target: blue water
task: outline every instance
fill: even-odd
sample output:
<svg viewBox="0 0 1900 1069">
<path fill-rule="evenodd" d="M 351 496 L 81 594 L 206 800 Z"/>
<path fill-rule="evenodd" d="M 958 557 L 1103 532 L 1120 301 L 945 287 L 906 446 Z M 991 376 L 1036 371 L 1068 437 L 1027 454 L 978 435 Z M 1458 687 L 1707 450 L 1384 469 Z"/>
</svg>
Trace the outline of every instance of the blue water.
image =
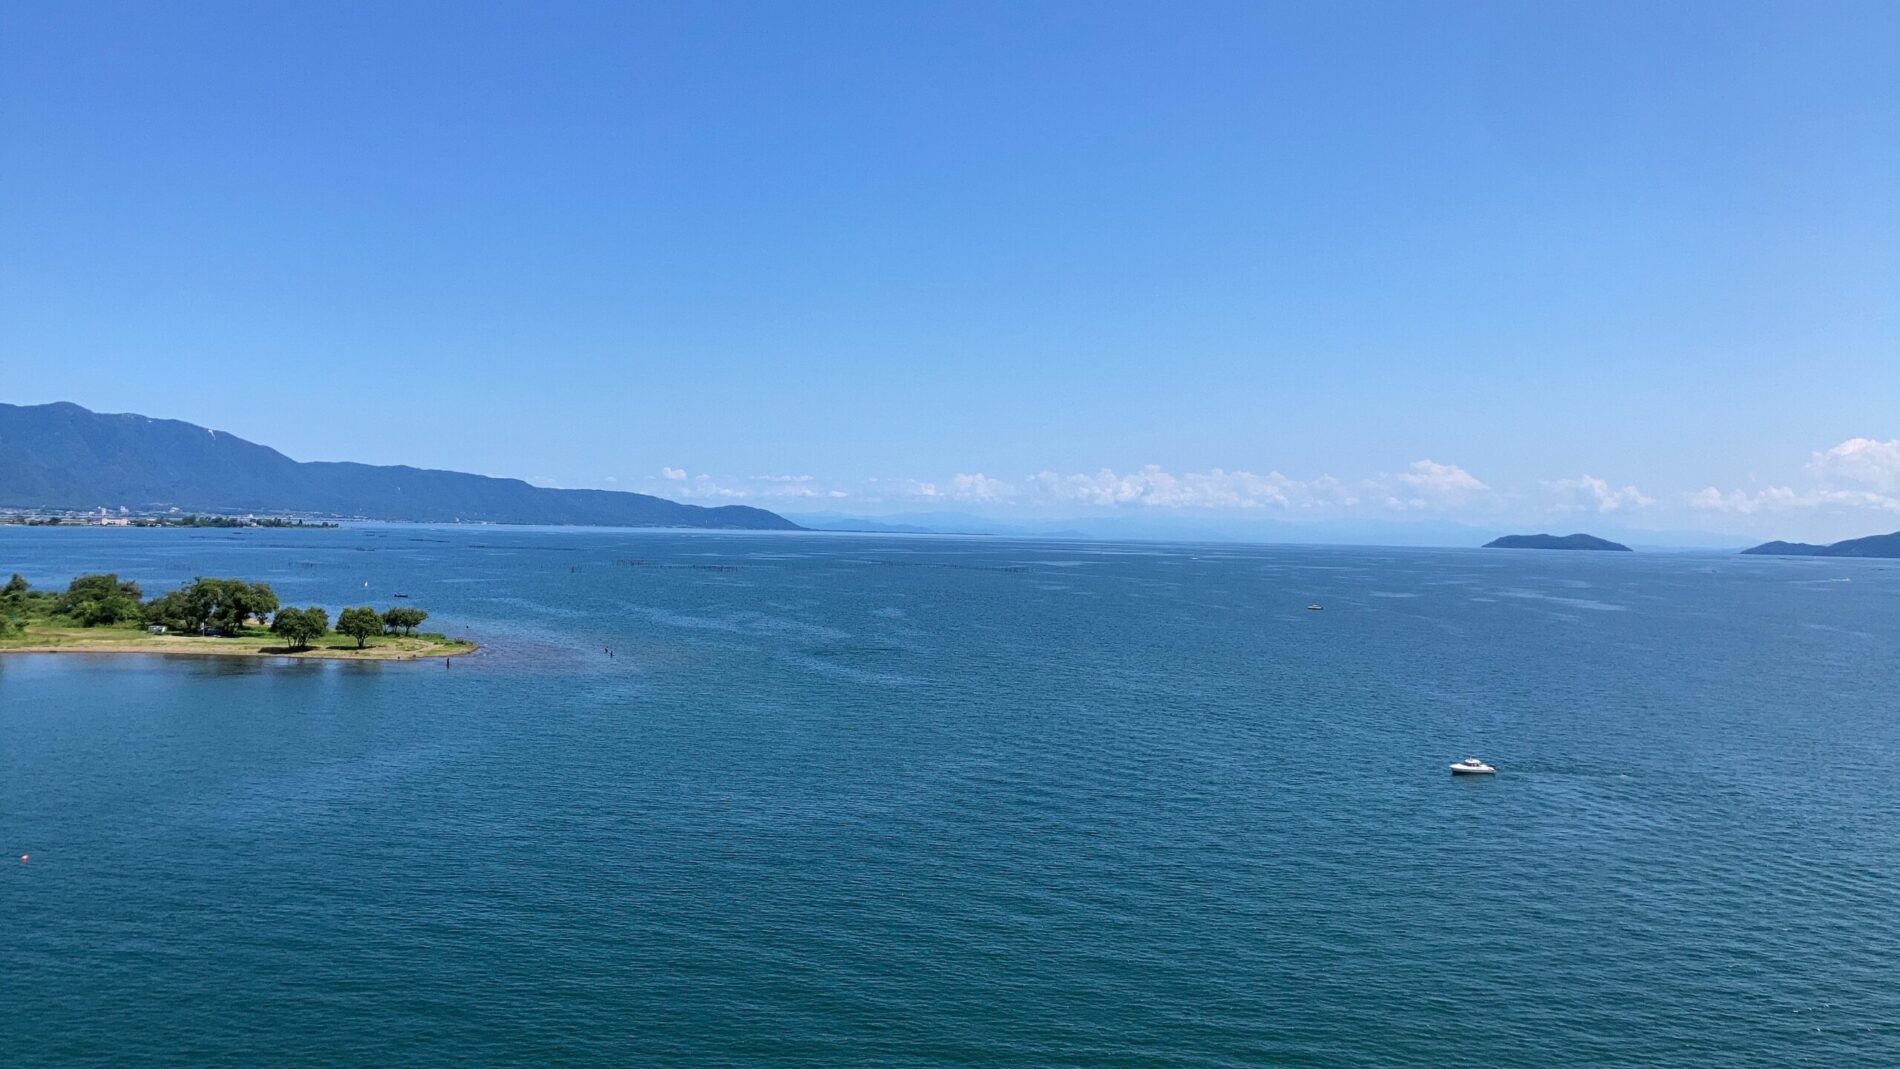
<svg viewBox="0 0 1900 1069">
<path fill-rule="evenodd" d="M 1900 1061 L 1900 575 L 1894 562 L 1535 552 L 1028 543 L 985 540 L 394 527 L 279 532 L 0 530 L 0 567 L 44 584 L 111 567 L 159 589 L 202 572 L 268 579 L 288 601 L 387 605 L 397 589 L 485 649 L 459 661 L 377 665 L 0 655 L 0 853 L 33 857 L 0 865 L 0 1055 L 8 1065 L 1515 1066 L 1896 1066 Z M 1493 780 L 1451 779 L 1444 765 L 1472 753 L 1501 768 Z"/>
</svg>

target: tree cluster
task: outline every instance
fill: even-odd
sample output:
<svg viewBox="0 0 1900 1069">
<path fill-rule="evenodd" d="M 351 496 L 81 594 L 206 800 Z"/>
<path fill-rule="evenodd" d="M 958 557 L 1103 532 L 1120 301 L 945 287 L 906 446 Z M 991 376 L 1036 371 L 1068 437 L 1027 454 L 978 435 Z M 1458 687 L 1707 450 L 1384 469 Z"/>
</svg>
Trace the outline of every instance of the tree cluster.
<svg viewBox="0 0 1900 1069">
<path fill-rule="evenodd" d="M 425 610 L 405 606 L 392 608 L 384 612 L 381 617 L 384 633 L 393 634 L 400 630 L 403 635 L 413 635 L 414 628 L 421 625 L 429 615 Z"/>
<path fill-rule="evenodd" d="M 268 616 L 278 610 L 279 602 L 273 590 L 266 584 L 241 580 L 199 577 L 190 584 L 154 599 L 144 607 L 144 622 L 187 632 L 196 632 L 211 626 L 228 635 L 240 635 L 253 618 L 261 625 Z"/>
<path fill-rule="evenodd" d="M 383 629 L 381 617 L 372 606 L 346 608 L 339 614 L 336 629 L 339 633 L 355 638 L 359 649 L 364 647 L 369 637 L 381 633 Z"/>
<path fill-rule="evenodd" d="M 270 628 L 271 632 L 284 638 L 293 649 L 306 649 L 311 641 L 322 637 L 328 630 L 329 621 L 327 612 L 323 608 L 313 606 L 300 609 L 292 607 L 281 608 L 276 612 Z"/>
<path fill-rule="evenodd" d="M 18 573 L 13 573 L 8 582 L 0 588 L 0 635 L 5 635 L 17 630 L 23 630 L 27 617 L 51 613 L 51 604 L 55 597 L 52 593 L 32 590 L 29 583 Z"/>
<path fill-rule="evenodd" d="M 0 589 L 0 636 L 23 629 L 29 617 L 62 616 L 88 627 L 139 623 L 192 634 L 213 628 L 227 636 L 241 636 L 248 626 L 266 626 L 294 649 L 303 649 L 330 632 L 330 616 L 324 608 L 282 606 L 270 585 L 231 578 L 198 577 L 187 585 L 144 602 L 139 585 L 110 573 L 85 575 L 74 579 L 64 593 L 37 591 L 17 572 Z M 359 649 L 377 634 L 410 634 L 429 617 L 425 610 L 404 605 L 379 612 L 369 605 L 343 609 L 336 619 L 336 632 L 355 638 Z"/>
<path fill-rule="evenodd" d="M 80 576 L 74 579 L 65 593 L 57 597 L 52 607 L 53 613 L 67 617 L 87 627 L 114 624 L 140 620 L 142 593 L 136 582 L 122 581 L 113 573 Z"/>
</svg>

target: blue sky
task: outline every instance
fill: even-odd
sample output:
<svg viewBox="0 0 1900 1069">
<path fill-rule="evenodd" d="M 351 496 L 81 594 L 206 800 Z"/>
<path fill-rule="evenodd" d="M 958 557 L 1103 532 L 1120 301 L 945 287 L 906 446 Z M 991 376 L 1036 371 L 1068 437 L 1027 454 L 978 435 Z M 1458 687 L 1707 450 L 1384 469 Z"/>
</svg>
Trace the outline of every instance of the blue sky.
<svg viewBox="0 0 1900 1069">
<path fill-rule="evenodd" d="M 1900 526 L 1900 4 L 856 4 L 7 5 L 0 9 L 0 398 L 191 419 L 312 459 L 405 462 L 586 486 L 858 514 L 951 509 L 1006 517 L 1094 513 L 1381 526 L 1411 522 L 1837 538 Z"/>
</svg>

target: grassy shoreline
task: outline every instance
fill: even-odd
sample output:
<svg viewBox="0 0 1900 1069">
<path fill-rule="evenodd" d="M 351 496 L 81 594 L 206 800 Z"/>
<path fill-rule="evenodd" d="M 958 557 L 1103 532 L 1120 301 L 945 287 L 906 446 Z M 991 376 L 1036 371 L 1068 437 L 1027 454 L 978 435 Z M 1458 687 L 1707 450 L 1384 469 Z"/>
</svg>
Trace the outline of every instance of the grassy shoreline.
<svg viewBox="0 0 1900 1069">
<path fill-rule="evenodd" d="M 459 656 L 477 650 L 477 644 L 436 634 L 383 635 L 372 638 L 367 646 L 358 650 L 354 639 L 332 633 L 302 649 L 291 649 L 280 637 L 266 633 L 228 637 L 158 634 L 128 628 L 61 626 L 43 621 L 28 622 L 24 632 L 0 637 L 0 653 L 61 653 L 146 654 L 367 661 L 404 661 Z"/>
</svg>

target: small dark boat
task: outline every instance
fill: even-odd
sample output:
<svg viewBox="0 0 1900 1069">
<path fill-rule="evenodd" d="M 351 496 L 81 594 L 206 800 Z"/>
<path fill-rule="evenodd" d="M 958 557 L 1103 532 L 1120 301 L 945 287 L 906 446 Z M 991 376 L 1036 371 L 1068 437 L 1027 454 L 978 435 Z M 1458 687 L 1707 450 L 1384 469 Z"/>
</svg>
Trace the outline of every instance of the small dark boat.
<svg viewBox="0 0 1900 1069">
<path fill-rule="evenodd" d="M 397 593 L 392 596 L 401 599 L 405 599 L 410 596 L 405 593 Z"/>
</svg>

